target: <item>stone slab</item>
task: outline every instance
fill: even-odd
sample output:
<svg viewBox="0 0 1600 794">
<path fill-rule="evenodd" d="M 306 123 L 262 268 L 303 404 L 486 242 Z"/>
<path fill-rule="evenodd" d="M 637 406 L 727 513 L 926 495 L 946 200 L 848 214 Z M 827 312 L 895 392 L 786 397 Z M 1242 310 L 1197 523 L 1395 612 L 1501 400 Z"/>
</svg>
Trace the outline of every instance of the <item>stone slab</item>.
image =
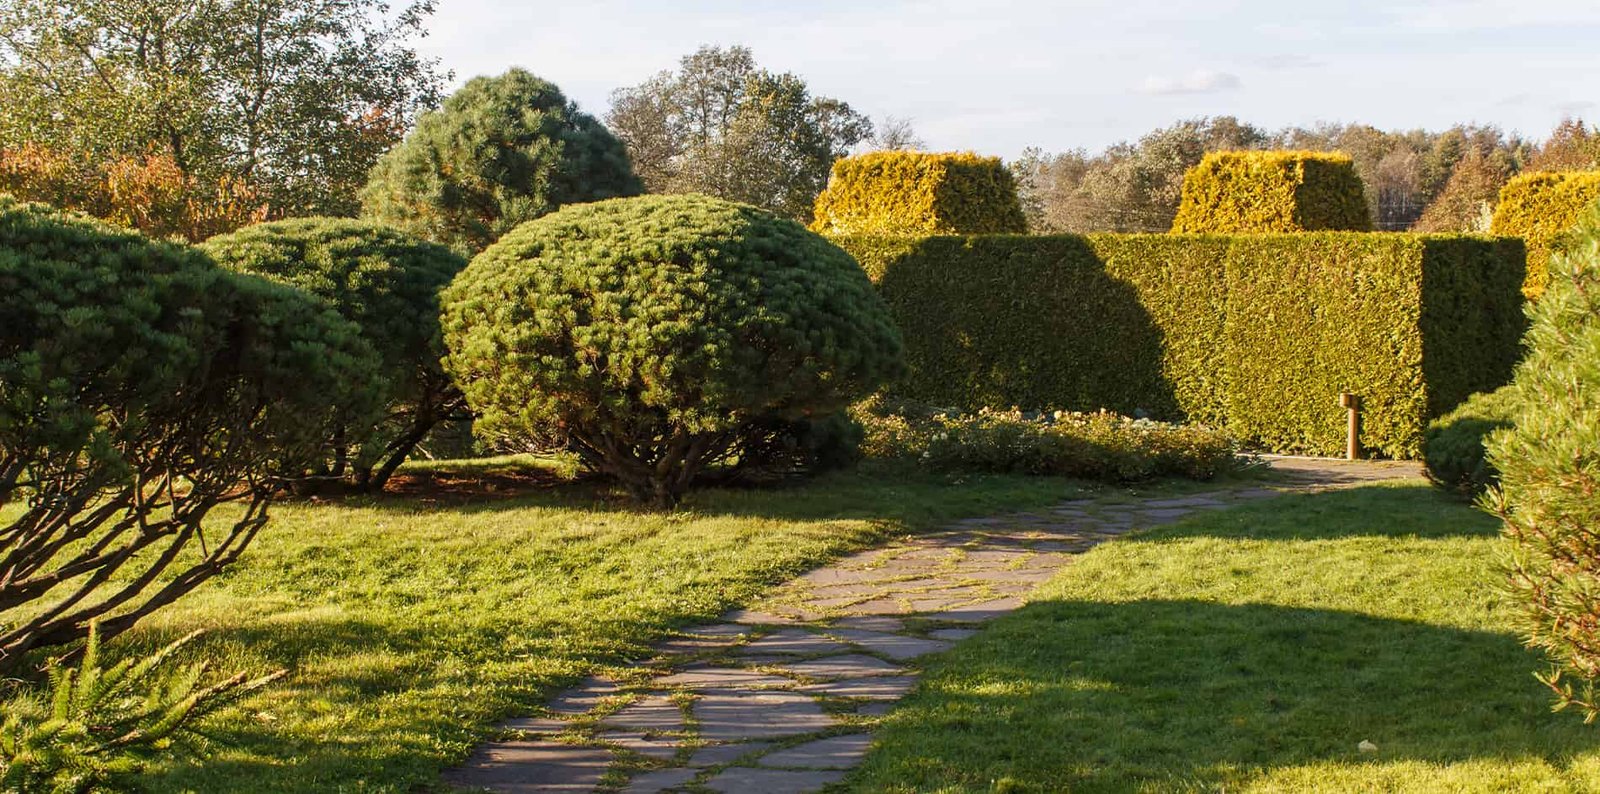
<svg viewBox="0 0 1600 794">
<path fill-rule="evenodd" d="M 491 744 L 479 749 L 464 766 L 446 773 L 443 780 L 450 785 L 463 788 L 486 788 L 501 794 L 590 794 L 598 784 L 612 762 L 612 753 L 605 748 L 567 745 L 542 742 L 505 742 Z"/>
<path fill-rule="evenodd" d="M 564 720 L 550 717 L 525 717 L 512 719 L 502 723 L 501 727 L 506 730 L 517 731 L 537 735 L 545 735 L 563 732 L 571 728 L 571 724 Z"/>
<path fill-rule="evenodd" d="M 816 770 L 796 771 L 734 767 L 722 772 L 705 784 L 711 790 L 728 794 L 809 794 L 844 779 L 845 772 Z"/>
<path fill-rule="evenodd" d="M 879 700 L 896 700 L 905 695 L 915 685 L 915 679 L 909 675 L 850 678 L 801 686 L 797 691 L 827 696 Z"/>
<path fill-rule="evenodd" d="M 770 742 L 745 742 L 745 743 L 711 745 L 702 747 L 694 752 L 688 763 L 689 767 L 702 768 L 724 765 L 732 763 L 747 755 L 763 751 L 770 746 Z"/>
<path fill-rule="evenodd" d="M 978 633 L 976 629 L 964 628 L 944 628 L 929 632 L 929 636 L 942 640 L 954 642 L 958 642 L 974 635 Z"/>
<path fill-rule="evenodd" d="M 708 741 L 738 741 L 798 735 L 822 730 L 833 725 L 834 721 L 811 697 L 802 694 L 781 692 L 757 693 L 718 691 L 705 694 L 694 703 L 693 710 L 699 724 L 699 738 Z"/>
<path fill-rule="evenodd" d="M 673 768 L 646 772 L 634 777 L 623 791 L 623 794 L 657 794 L 664 790 L 686 785 L 698 774 L 698 770 L 685 768 Z"/>
<path fill-rule="evenodd" d="M 746 654 L 757 654 L 809 655 L 848 652 L 850 648 L 843 644 L 823 636 L 799 629 L 786 629 L 766 636 L 751 642 L 741 650 Z"/>
<path fill-rule="evenodd" d="M 596 738 L 607 743 L 650 757 L 660 759 L 670 759 L 676 755 L 678 744 L 676 739 L 666 737 L 649 735 L 634 731 L 615 731 L 598 734 Z"/>
<path fill-rule="evenodd" d="M 832 622 L 831 627 L 890 633 L 900 632 L 906 628 L 904 622 L 898 618 L 886 616 L 854 616 L 841 618 Z"/>
<path fill-rule="evenodd" d="M 552 712 L 560 714 L 582 714 L 599 705 L 602 700 L 617 695 L 619 690 L 615 682 L 596 677 L 590 677 L 582 682 L 575 688 L 565 691 L 550 701 L 546 708 Z"/>
<path fill-rule="evenodd" d="M 822 679 L 860 677 L 897 674 L 903 672 L 901 668 L 877 658 L 860 654 L 849 654 L 840 656 L 825 657 L 786 664 L 785 669 L 805 677 Z"/>
<path fill-rule="evenodd" d="M 847 769 L 855 765 L 870 749 L 872 741 L 868 734 L 849 734 L 821 739 L 770 753 L 759 759 L 758 764 L 765 767 L 821 769 Z"/>
<path fill-rule="evenodd" d="M 656 679 L 655 683 L 660 686 L 696 688 L 707 687 L 737 687 L 746 688 L 783 686 L 792 682 L 782 677 L 739 668 L 696 665 L 686 668 L 679 672 Z"/>
<path fill-rule="evenodd" d="M 613 726 L 645 732 L 679 731 L 683 729 L 683 715 L 678 705 L 665 695 L 653 695 L 628 705 L 603 719 L 603 725 Z"/>
<path fill-rule="evenodd" d="M 835 637 L 899 661 L 903 661 L 948 649 L 949 643 L 931 639 L 853 629 L 833 629 L 829 632 Z"/>
</svg>

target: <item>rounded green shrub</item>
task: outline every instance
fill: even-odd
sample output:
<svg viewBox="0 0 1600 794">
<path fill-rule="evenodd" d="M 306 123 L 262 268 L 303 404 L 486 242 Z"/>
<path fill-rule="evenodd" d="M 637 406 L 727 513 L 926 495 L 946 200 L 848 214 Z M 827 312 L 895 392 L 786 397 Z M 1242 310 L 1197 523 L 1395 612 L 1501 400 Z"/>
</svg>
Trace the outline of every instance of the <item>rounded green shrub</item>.
<svg viewBox="0 0 1600 794">
<path fill-rule="evenodd" d="M 1600 552 L 1600 378 L 1600 213 L 1591 212 L 1565 252 L 1552 257 L 1549 287 L 1530 311 L 1532 323 L 1525 340 L 1528 353 L 1516 372 L 1511 388 L 1512 426 L 1489 436 L 1487 461 L 1500 472 L 1501 485 L 1486 496 L 1485 503 L 1502 515 L 1509 549 L 1510 584 L 1520 613 L 1519 627 L 1529 645 L 1543 650 L 1556 668 L 1543 678 L 1557 694 L 1559 707 L 1575 705 L 1592 721 L 1600 712 L 1594 684 L 1600 677 Z"/>
<path fill-rule="evenodd" d="M 323 470 L 360 488 L 382 489 L 390 476 L 440 420 L 463 417 L 464 399 L 438 363 L 444 354 L 438 319 L 438 293 L 467 262 L 444 246 L 425 242 L 397 230 L 364 221 L 328 218 L 304 218 L 260 224 L 209 239 L 201 248 L 224 267 L 290 285 L 310 293 L 353 322 L 382 358 L 382 368 L 373 382 L 351 386 L 370 388 L 375 399 L 389 406 L 377 426 L 346 428 L 327 457 Z"/>
<path fill-rule="evenodd" d="M 1185 174 L 1179 206 L 1171 231 L 1177 233 L 1234 234 L 1315 231 L 1368 231 L 1371 227 L 1363 185 L 1350 157 L 1339 153 L 1299 151 L 1232 151 L 1210 153 Z"/>
<path fill-rule="evenodd" d="M 94 620 L 108 638 L 202 583 L 235 560 L 266 521 L 266 504 L 319 454 L 333 428 L 368 420 L 377 407 L 357 385 L 374 377 L 377 357 L 354 325 L 295 289 L 220 269 L 195 249 L 155 241 L 78 216 L 0 197 L 0 517 L 0 672 L 18 669 L 30 649 L 83 639 Z M 229 500 L 243 503 L 224 520 L 205 521 L 213 507 Z"/>
<path fill-rule="evenodd" d="M 1468 497 L 1482 493 L 1487 487 L 1498 482 L 1498 473 L 1485 457 L 1484 439 L 1492 432 L 1510 426 L 1515 403 L 1513 390 L 1508 386 L 1495 391 L 1474 394 L 1456 408 L 1430 423 L 1424 435 L 1423 458 L 1429 478 L 1441 487 Z"/>
<path fill-rule="evenodd" d="M 1581 172 L 1535 172 L 1518 175 L 1506 183 L 1501 189 L 1490 227 L 1493 234 L 1522 237 L 1527 247 L 1527 267 L 1523 293 L 1531 299 L 1540 297 L 1548 280 L 1548 262 L 1553 254 L 1560 251 L 1574 238 L 1576 225 L 1587 209 L 1600 201 L 1600 171 Z"/>
<path fill-rule="evenodd" d="M 748 436 L 772 421 L 826 417 L 901 372 L 901 339 L 863 271 L 847 253 L 795 223 L 756 208 L 693 194 L 612 200 L 571 207 L 517 228 L 474 259 L 444 293 L 443 327 L 448 354 L 446 364 L 479 416 L 479 434 L 513 444 L 561 443 L 576 451 L 589 467 L 619 479 L 638 499 L 669 506 L 710 466 L 736 459 Z"/>
<path fill-rule="evenodd" d="M 411 134 L 376 163 L 362 195 L 363 216 L 447 246 L 465 256 L 473 255 L 522 222 L 542 216 L 563 205 L 638 194 L 643 190 L 622 144 L 597 119 L 578 110 L 557 87 L 523 70 L 513 69 L 498 77 L 476 77 L 447 99 L 441 109 L 421 116 Z"/>
</svg>

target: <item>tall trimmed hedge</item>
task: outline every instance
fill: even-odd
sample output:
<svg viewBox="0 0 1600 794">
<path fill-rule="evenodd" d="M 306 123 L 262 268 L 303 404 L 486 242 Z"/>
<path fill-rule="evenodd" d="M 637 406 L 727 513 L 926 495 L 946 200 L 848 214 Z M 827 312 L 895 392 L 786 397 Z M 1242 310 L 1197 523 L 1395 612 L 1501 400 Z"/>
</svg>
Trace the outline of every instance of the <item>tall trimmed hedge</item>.
<svg viewBox="0 0 1600 794">
<path fill-rule="evenodd" d="M 931 153 L 908 151 L 884 151 L 843 158 L 834 164 L 829 184 L 816 200 L 813 229 L 831 234 L 915 235 L 1021 233 L 1027 229 L 1013 177 L 998 158 L 966 153 Z"/>
<path fill-rule="evenodd" d="M 875 279 L 905 337 L 909 375 L 895 386 L 896 396 L 959 409 L 1014 406 L 1122 412 L 1216 424 L 1274 450 L 1334 454 L 1343 450 L 1344 416 L 1336 395 L 1346 390 L 1364 397 L 1365 445 L 1390 456 L 1417 455 L 1427 421 L 1472 394 L 1504 384 L 1516 360 L 1521 329 L 1522 246 L 1514 239 L 1394 234 L 1321 233 L 1248 236 L 1095 235 L 839 239 Z"/>
<path fill-rule="evenodd" d="M 1538 172 L 1519 175 L 1508 182 L 1502 189 L 1491 223 L 1492 234 L 1522 237 L 1527 247 L 1527 272 L 1523 291 L 1530 298 L 1539 298 L 1548 282 L 1548 263 L 1552 254 L 1564 249 L 1574 237 L 1574 228 L 1586 209 L 1600 202 L 1600 171 L 1581 172 Z"/>
<path fill-rule="evenodd" d="M 1323 231 L 1365 231 L 1371 228 L 1363 186 L 1350 157 L 1339 153 L 1299 151 L 1271 151 L 1263 152 L 1211 152 L 1185 174 L 1179 208 L 1171 231 L 1175 233 L 1211 233 L 1224 234 Z"/>
</svg>

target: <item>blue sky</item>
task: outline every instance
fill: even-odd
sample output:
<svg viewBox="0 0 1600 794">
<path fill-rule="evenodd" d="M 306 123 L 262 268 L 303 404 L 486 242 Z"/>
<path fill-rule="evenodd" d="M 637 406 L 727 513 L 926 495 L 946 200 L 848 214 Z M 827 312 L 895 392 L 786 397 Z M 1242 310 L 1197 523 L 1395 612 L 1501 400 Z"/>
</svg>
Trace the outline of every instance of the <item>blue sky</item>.
<svg viewBox="0 0 1600 794">
<path fill-rule="evenodd" d="M 1011 157 L 1030 144 L 1054 151 L 1083 147 L 1093 151 L 1183 118 L 1229 114 L 1269 128 L 1322 121 L 1361 121 L 1386 129 L 1437 128 L 1472 120 L 1542 138 L 1564 114 L 1600 120 L 1600 0 L 1404 0 L 1341 2 L 1214 0 L 1193 4 L 1157 0 L 850 2 L 819 0 L 716 2 L 441 0 L 420 48 L 456 73 L 456 82 L 516 65 L 552 80 L 589 112 L 603 114 L 612 89 L 641 82 L 703 44 L 748 45 L 763 67 L 802 75 L 815 93 L 837 97 L 874 118 L 907 116 L 933 149 L 968 149 Z"/>
</svg>

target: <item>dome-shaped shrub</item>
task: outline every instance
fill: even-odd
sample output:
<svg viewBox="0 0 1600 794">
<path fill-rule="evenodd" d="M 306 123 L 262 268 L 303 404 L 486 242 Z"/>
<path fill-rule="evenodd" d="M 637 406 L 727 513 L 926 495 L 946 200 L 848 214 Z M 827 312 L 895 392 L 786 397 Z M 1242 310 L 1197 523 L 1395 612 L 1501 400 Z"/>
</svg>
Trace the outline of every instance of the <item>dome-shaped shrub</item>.
<svg viewBox="0 0 1600 794">
<path fill-rule="evenodd" d="M 760 423 L 827 415 L 901 372 L 901 344 L 884 305 L 855 261 L 842 250 L 796 223 L 755 208 L 702 196 L 676 195 L 613 200 L 571 207 L 517 228 L 474 259 L 443 296 L 447 366 L 478 413 L 480 434 L 511 440 L 554 439 L 571 446 L 589 466 L 620 479 L 637 497 L 662 506 L 673 503 L 705 467 L 737 454 L 743 436 Z"/>
<path fill-rule="evenodd" d="M 367 421 L 376 406 L 351 386 L 374 378 L 375 355 L 355 326 L 297 290 L 222 270 L 192 248 L 163 243 L 77 216 L 0 197 L 0 509 L 0 672 L 16 669 L 29 649 L 85 637 L 92 619 L 107 638 L 195 587 L 235 560 L 266 521 L 265 508 L 274 492 L 315 458 L 334 427 Z M 244 504 L 224 520 L 205 520 L 217 503 L 237 500 Z"/>
<path fill-rule="evenodd" d="M 389 408 L 380 426 L 347 428 L 327 463 L 332 474 L 348 477 L 356 487 L 379 489 L 437 422 L 462 412 L 464 400 L 438 364 L 444 352 L 438 324 L 438 293 L 465 265 L 465 260 L 443 246 L 425 242 L 397 230 L 364 221 L 329 218 L 303 218 L 256 225 L 209 239 L 201 248 L 224 267 L 291 285 L 314 295 L 360 327 L 362 334 L 383 359 L 379 377 L 364 386 Z"/>
<path fill-rule="evenodd" d="M 520 69 L 513 69 L 497 77 L 476 77 L 447 99 L 441 109 L 423 115 L 407 138 L 377 161 L 362 195 L 363 216 L 445 245 L 466 256 L 473 255 L 517 225 L 550 212 L 565 204 L 639 194 L 643 187 L 633 171 L 625 146 L 597 119 L 579 110 L 556 86 Z"/>
</svg>

